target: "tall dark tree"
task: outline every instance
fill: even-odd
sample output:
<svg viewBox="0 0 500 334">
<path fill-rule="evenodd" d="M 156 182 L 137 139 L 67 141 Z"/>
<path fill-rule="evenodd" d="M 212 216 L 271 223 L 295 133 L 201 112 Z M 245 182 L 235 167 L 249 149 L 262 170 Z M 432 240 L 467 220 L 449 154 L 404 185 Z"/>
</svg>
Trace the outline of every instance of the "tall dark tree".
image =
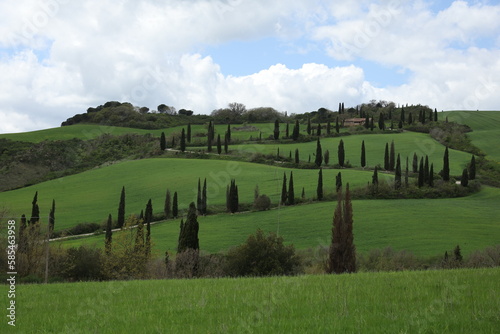
<svg viewBox="0 0 500 334">
<path fill-rule="evenodd" d="M 38 197 L 38 193 L 36 190 L 34 197 L 32 201 L 32 210 L 30 220 L 29 219 L 30 224 L 34 224 L 40 221 L 40 214 L 39 207 L 37 203 Z"/>
<path fill-rule="evenodd" d="M 295 141 L 297 141 L 299 137 L 300 133 L 300 125 L 298 120 L 296 120 L 292 135 L 292 139 Z"/>
<path fill-rule="evenodd" d="M 290 137 L 289 132 L 289 122 L 287 122 L 286 125 L 285 135 L 287 139 Z"/>
<path fill-rule="evenodd" d="M 316 151 L 315 162 L 316 166 L 320 167 L 322 163 L 323 159 L 322 154 L 322 150 L 320 140 L 318 136 L 317 143 Z"/>
<path fill-rule="evenodd" d="M 434 186 L 434 170 L 433 163 L 431 163 L 430 167 L 428 183 L 429 186 L 432 187 Z"/>
<path fill-rule="evenodd" d="M 335 127 L 337 135 L 340 131 L 339 117 L 337 115 L 336 120 L 336 122 Z"/>
<path fill-rule="evenodd" d="M 474 180 L 476 177 L 476 167 L 475 156 L 473 155 L 470 162 L 469 166 L 468 177 L 469 175 L 469 180 Z"/>
<path fill-rule="evenodd" d="M 295 163 L 298 164 L 300 163 L 299 156 L 299 150 L 297 149 L 295 149 Z"/>
<path fill-rule="evenodd" d="M 408 116 L 408 123 L 410 126 L 413 122 L 413 116 L 411 111 Z"/>
<path fill-rule="evenodd" d="M 153 213 L 152 202 L 150 198 L 146 206 L 145 215 L 146 232 L 145 247 L 145 253 L 146 257 L 149 257 L 151 253 L 151 223 L 153 219 Z"/>
<path fill-rule="evenodd" d="M 326 128 L 327 135 L 330 135 L 331 133 L 331 124 L 330 120 L 328 120 Z"/>
<path fill-rule="evenodd" d="M 236 184 L 234 179 L 233 179 L 229 188 L 228 195 L 227 203 L 229 204 L 229 212 L 233 213 L 238 212 L 239 208 L 239 203 L 238 188 Z"/>
<path fill-rule="evenodd" d="M 192 124 L 188 123 L 187 128 L 186 139 L 188 143 L 191 143 L 192 134 L 191 131 L 191 125 Z"/>
<path fill-rule="evenodd" d="M 287 186 L 287 182 L 286 173 L 284 173 L 283 178 L 282 186 L 281 199 L 281 203 L 282 205 L 286 205 L 288 197 Z"/>
<path fill-rule="evenodd" d="M 445 150 L 443 158 L 443 164 L 442 177 L 444 181 L 449 181 L 450 179 L 450 173 L 449 160 L 449 156 L 448 147 L 446 147 Z"/>
<path fill-rule="evenodd" d="M 395 147 L 394 140 L 391 141 L 390 150 L 389 161 L 390 169 L 388 170 L 394 171 L 395 167 L 395 158 L 396 160 L 395 151 Z"/>
<path fill-rule="evenodd" d="M 400 156 L 398 153 L 397 158 L 397 159 L 395 171 L 395 187 L 396 189 L 400 189 L 402 184 L 402 177 Z"/>
<path fill-rule="evenodd" d="M 388 143 L 386 143 L 384 155 L 384 169 L 386 170 L 390 170 L 390 164 L 389 151 L 389 147 Z"/>
<path fill-rule="evenodd" d="M 374 170 L 374 173 L 372 177 L 372 184 L 376 189 L 378 186 L 378 167 L 376 166 Z"/>
<path fill-rule="evenodd" d="M 105 253 L 106 255 L 110 255 L 111 254 L 112 246 L 112 218 L 111 214 L 109 214 L 106 226 L 105 239 Z"/>
<path fill-rule="evenodd" d="M 227 131 L 225 135 L 224 146 L 224 151 L 226 155 L 228 152 L 228 147 L 229 141 Z"/>
<path fill-rule="evenodd" d="M 170 191 L 171 190 L 167 189 L 165 198 L 164 207 L 164 211 L 165 219 L 169 219 L 171 215 L 172 206 L 171 205 L 171 196 Z"/>
<path fill-rule="evenodd" d="M 280 139 L 279 138 L 280 131 L 279 126 L 279 121 L 280 120 L 276 119 L 274 125 L 274 130 L 273 132 L 275 141 L 276 140 Z"/>
<path fill-rule="evenodd" d="M 465 168 L 462 173 L 461 181 L 461 185 L 465 187 L 469 186 L 468 185 L 469 179 L 467 168 Z"/>
<path fill-rule="evenodd" d="M 325 150 L 323 157 L 323 158 L 325 165 L 328 165 L 329 161 L 329 150 Z"/>
<path fill-rule="evenodd" d="M 343 101 L 341 105 L 342 114 L 345 114 L 344 103 Z"/>
<path fill-rule="evenodd" d="M 416 153 L 415 152 L 413 156 L 412 169 L 413 173 L 418 173 L 418 157 Z"/>
<path fill-rule="evenodd" d="M 185 130 L 186 129 L 182 128 L 181 133 L 180 146 L 180 150 L 183 152 L 185 152 L 186 148 L 186 141 Z"/>
<path fill-rule="evenodd" d="M 425 174 L 424 161 L 423 156 L 420 160 L 419 170 L 418 179 L 418 187 L 422 187 L 424 185 L 425 181 Z"/>
<path fill-rule="evenodd" d="M 172 136 L 171 143 L 171 148 L 174 149 L 176 147 L 175 136 Z"/>
<path fill-rule="evenodd" d="M 294 185 L 293 178 L 293 173 L 291 170 L 290 175 L 289 184 L 288 188 L 287 201 L 287 205 L 294 205 L 295 203 Z"/>
<path fill-rule="evenodd" d="M 370 126 L 370 118 L 368 113 L 366 113 L 365 117 L 365 121 L 364 125 L 367 130 Z"/>
<path fill-rule="evenodd" d="M 385 130 L 385 117 L 384 113 L 381 112 L 379 116 L 378 126 L 380 130 Z"/>
<path fill-rule="evenodd" d="M 336 192 L 340 191 L 342 187 L 342 177 L 341 172 L 339 172 L 336 177 Z"/>
<path fill-rule="evenodd" d="M 327 272 L 336 274 L 356 272 L 356 262 L 355 249 L 353 235 L 353 214 L 351 198 L 350 199 L 349 183 L 346 186 L 346 191 L 345 200 L 343 201 L 341 189 L 338 193 L 337 206 L 333 216 L 332 239 L 329 251 L 329 256 L 327 266 Z"/>
<path fill-rule="evenodd" d="M 404 122 L 405 124 L 405 111 L 403 107 L 401 109 L 401 114 L 400 118 L 403 124 Z"/>
<path fill-rule="evenodd" d="M 202 210 L 202 195 L 201 184 L 201 180 L 199 177 L 198 181 L 197 190 L 197 197 L 196 206 L 198 210 L 198 215 L 201 215 L 202 213 L 203 212 L 199 210 Z"/>
<path fill-rule="evenodd" d="M 182 224 L 182 228 L 180 232 L 178 248 L 178 253 L 182 253 L 188 249 L 199 250 L 199 240 L 198 236 L 199 228 L 199 224 L 197 220 L 196 209 L 195 203 L 191 202 L 189 206 L 186 222 Z"/>
<path fill-rule="evenodd" d="M 373 131 L 374 129 L 374 119 L 372 116 L 370 119 L 370 130 Z"/>
<path fill-rule="evenodd" d="M 201 211 L 203 215 L 206 215 L 207 213 L 207 182 L 206 177 L 204 180 L 202 192 L 202 200 L 201 205 L 202 203 L 202 207 Z"/>
<path fill-rule="evenodd" d="M 363 139 L 361 149 L 361 166 L 363 169 L 366 165 L 366 158 L 365 143 Z"/>
<path fill-rule="evenodd" d="M 124 226 L 125 220 L 125 188 L 123 185 L 121 192 L 118 210 L 117 221 L 117 225 L 120 229 L 121 228 Z"/>
<path fill-rule="evenodd" d="M 339 103 L 338 110 L 338 114 L 341 114 L 342 112 L 341 103 Z"/>
<path fill-rule="evenodd" d="M 342 139 L 341 138 L 338 147 L 338 162 L 339 166 L 344 167 L 345 161 L 345 156 L 344 143 Z"/>
<path fill-rule="evenodd" d="M 398 128 L 401 129 L 403 128 L 403 122 L 400 118 L 398 125 Z"/>
<path fill-rule="evenodd" d="M 226 133 L 228 144 L 231 140 L 231 129 L 230 124 L 228 124 Z"/>
<path fill-rule="evenodd" d="M 323 198 L 323 183 L 322 168 L 320 168 L 319 171 L 318 176 L 317 193 L 317 198 L 320 202 Z"/>
<path fill-rule="evenodd" d="M 220 134 L 218 134 L 217 139 L 216 146 L 217 144 L 217 153 L 220 155 L 222 152 L 222 147 Z"/>
<path fill-rule="evenodd" d="M 55 200 L 53 199 L 52 205 L 51 209 L 49 213 L 49 236 L 52 237 L 52 234 L 54 230 L 55 224 Z"/>
<path fill-rule="evenodd" d="M 163 152 L 166 148 L 166 139 L 165 134 L 166 133 L 162 132 L 160 138 L 160 147 Z"/>
<path fill-rule="evenodd" d="M 434 122 L 437 122 L 438 120 L 438 115 L 437 110 L 435 107 L 434 114 Z"/>
<path fill-rule="evenodd" d="M 318 137 L 321 136 L 321 124 L 319 123 L 318 122 L 316 134 Z"/>
<path fill-rule="evenodd" d="M 311 136 L 311 122 L 310 117 L 308 117 L 308 121 L 306 130 L 309 136 L 310 134 Z"/>
<path fill-rule="evenodd" d="M 429 183 L 429 179 L 430 169 L 428 156 L 426 155 L 424 163 L 424 182 L 428 184 Z"/>
<path fill-rule="evenodd" d="M 406 163 L 404 185 L 405 183 L 405 187 L 408 187 L 409 183 L 409 159 L 410 158 L 406 157 Z"/>
<path fill-rule="evenodd" d="M 172 208 L 172 216 L 175 218 L 179 217 L 178 216 L 178 196 L 177 192 L 174 192 Z"/>
</svg>

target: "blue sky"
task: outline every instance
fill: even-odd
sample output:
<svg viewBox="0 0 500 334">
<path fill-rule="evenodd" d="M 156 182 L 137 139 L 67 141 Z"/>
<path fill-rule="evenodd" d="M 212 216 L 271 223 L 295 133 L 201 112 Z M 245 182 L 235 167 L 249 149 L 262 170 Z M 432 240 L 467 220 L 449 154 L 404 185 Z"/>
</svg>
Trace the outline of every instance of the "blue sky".
<svg viewBox="0 0 500 334">
<path fill-rule="evenodd" d="M 298 113 L 325 107 L 335 109 L 340 101 L 351 107 L 373 99 L 389 100 L 398 103 L 422 103 L 441 110 L 460 109 L 499 109 L 500 97 L 496 93 L 500 87 L 500 4 L 496 1 L 408 1 L 404 0 L 350 1 L 293 0 L 286 2 L 255 0 L 129 1 L 93 0 L 82 2 L 21 0 L 0 3 L 0 133 L 26 131 L 57 126 L 68 117 L 110 100 L 128 101 L 138 106 L 146 106 L 153 110 L 161 103 L 206 114 L 231 102 L 244 103 L 247 107 L 272 106 L 278 110 Z"/>
</svg>

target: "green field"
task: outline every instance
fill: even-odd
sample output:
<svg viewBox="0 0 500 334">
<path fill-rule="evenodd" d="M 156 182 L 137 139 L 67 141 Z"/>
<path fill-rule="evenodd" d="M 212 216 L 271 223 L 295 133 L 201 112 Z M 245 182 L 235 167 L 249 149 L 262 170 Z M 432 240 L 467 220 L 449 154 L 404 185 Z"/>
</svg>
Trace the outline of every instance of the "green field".
<svg viewBox="0 0 500 334">
<path fill-rule="evenodd" d="M 49 285 L 18 285 L 16 332 L 23 333 L 255 333 L 496 333 L 500 324 L 500 268 L 487 269 L 375 273 L 363 273 L 347 275 L 333 275 L 230 279 L 127 281 L 53 284 Z M 8 332 L 5 318 L 0 331 Z M 4 294 L 4 306 L 8 302 Z"/>
<path fill-rule="evenodd" d="M 500 200 L 500 188 L 484 188 L 481 192 L 465 198 L 447 199 L 393 200 L 353 200 L 355 245 L 359 252 L 365 252 L 375 248 L 391 247 L 396 250 L 408 250 L 419 256 L 429 256 L 440 255 L 459 244 L 464 254 L 493 245 L 500 244 L 500 219 L 497 206 Z M 257 228 L 272 232 L 279 232 L 287 243 L 292 243 L 299 249 L 315 248 L 319 246 L 327 247 L 330 243 L 333 214 L 336 202 L 322 202 L 313 204 L 288 207 L 262 212 L 232 214 L 222 214 L 197 218 L 201 226 L 199 231 L 200 247 L 203 251 L 212 253 L 226 250 L 232 246 L 243 243 L 249 235 L 254 233 Z M 152 239 L 158 256 L 162 256 L 166 250 L 175 253 L 179 234 L 179 220 L 169 220 L 152 226 Z M 81 239 L 63 241 L 66 246 L 92 245 L 104 247 L 104 234 Z"/>
<path fill-rule="evenodd" d="M 19 217 L 23 213 L 29 216 L 31 212 L 31 202 L 35 192 L 38 191 L 38 199 L 42 217 L 48 216 L 52 199 L 56 199 L 56 230 L 71 227 L 82 222 L 102 222 L 111 213 L 115 219 L 122 185 L 126 188 L 127 200 L 126 215 L 137 214 L 144 209 L 149 198 L 152 198 L 154 212 L 162 212 L 167 188 L 172 192 L 177 191 L 179 198 L 179 209 L 187 209 L 189 202 L 196 201 L 198 177 L 207 178 L 207 189 L 208 205 L 225 205 L 226 187 L 232 178 L 236 179 L 239 190 L 240 203 L 252 203 L 255 187 L 258 183 L 261 194 L 267 194 L 275 204 L 281 193 L 281 185 L 284 171 L 289 178 L 290 169 L 250 163 L 215 160 L 178 159 L 158 159 L 129 161 L 42 183 L 21 189 L 0 193 L 0 207 L 6 207 L 12 217 Z M 318 170 L 293 169 L 296 197 L 300 197 L 303 186 L 308 198 L 315 196 L 318 176 Z M 342 170 L 344 184 L 350 182 L 352 187 L 364 185 L 370 181 L 373 173 L 368 171 Z M 325 192 L 333 191 L 335 183 L 335 176 L 340 170 L 324 170 L 323 178 Z"/>
<path fill-rule="evenodd" d="M 486 153 L 488 158 L 500 162 L 500 152 L 499 148 L 500 138 L 500 111 L 451 111 L 444 114 L 448 116 L 450 121 L 454 121 L 462 124 L 466 124 L 472 128 L 473 132 L 468 134 L 472 141 L 472 143 Z"/>
</svg>

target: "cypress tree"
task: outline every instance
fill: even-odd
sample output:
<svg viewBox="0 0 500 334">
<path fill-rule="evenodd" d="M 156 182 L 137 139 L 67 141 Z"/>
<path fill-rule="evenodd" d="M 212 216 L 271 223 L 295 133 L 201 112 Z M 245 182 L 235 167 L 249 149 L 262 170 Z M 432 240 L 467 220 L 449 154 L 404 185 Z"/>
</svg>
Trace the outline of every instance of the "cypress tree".
<svg viewBox="0 0 500 334">
<path fill-rule="evenodd" d="M 374 173 L 372 177 L 372 185 L 377 188 L 378 186 L 378 168 L 379 167 L 375 166 Z"/>
<path fill-rule="evenodd" d="M 311 121 L 309 116 L 308 118 L 307 128 L 306 130 L 309 136 L 310 134 L 311 136 Z"/>
<path fill-rule="evenodd" d="M 342 113 L 341 104 L 342 103 L 339 103 L 338 110 L 338 114 L 341 114 Z"/>
<path fill-rule="evenodd" d="M 410 112 L 408 118 L 408 123 L 410 126 L 413 122 L 413 117 L 412 112 Z"/>
<path fill-rule="evenodd" d="M 178 248 L 178 253 L 182 253 L 184 251 L 188 249 L 199 250 L 199 240 L 198 236 L 199 228 L 199 224 L 197 220 L 196 209 L 195 203 L 191 202 L 189 206 L 186 222 L 183 224 L 180 233 Z"/>
<path fill-rule="evenodd" d="M 18 252 L 22 253 L 26 252 L 26 251 L 28 247 L 28 241 L 25 234 L 27 231 L 26 232 L 27 226 L 27 220 L 25 214 L 22 214 L 19 229 Z"/>
<path fill-rule="evenodd" d="M 227 129 L 226 133 L 228 144 L 231 140 L 231 131 L 230 122 L 227 127 Z"/>
<path fill-rule="evenodd" d="M 463 256 L 461 254 L 461 250 L 459 246 L 460 245 L 457 245 L 454 250 L 454 257 L 457 262 L 462 262 L 463 258 Z"/>
<path fill-rule="evenodd" d="M 299 122 L 297 119 L 295 122 L 295 125 L 293 130 L 292 139 L 295 141 L 297 141 L 299 137 L 300 132 L 299 125 L 300 127 Z"/>
<path fill-rule="evenodd" d="M 55 201 L 53 198 L 52 206 L 49 215 L 49 236 L 51 237 L 54 230 L 55 222 Z"/>
<path fill-rule="evenodd" d="M 342 101 L 341 110 L 342 110 L 342 114 L 345 114 L 344 104 Z"/>
<path fill-rule="evenodd" d="M 172 211 L 172 216 L 175 218 L 177 218 L 178 214 L 178 196 L 177 192 L 174 192 L 173 200 Z"/>
<path fill-rule="evenodd" d="M 226 190 L 226 208 L 227 212 L 230 212 L 231 210 L 231 205 L 230 201 L 231 201 L 230 195 L 231 195 L 230 185 L 227 185 Z M 231 188 L 232 186 L 232 180 L 231 182 Z"/>
<path fill-rule="evenodd" d="M 328 165 L 329 161 L 329 150 L 326 150 L 324 153 L 323 158 L 325 165 Z"/>
<path fill-rule="evenodd" d="M 401 114 L 400 119 L 403 124 L 405 121 L 405 114 L 404 107 L 402 107 L 401 110 Z"/>
<path fill-rule="evenodd" d="M 395 171 L 395 188 L 400 190 L 402 182 L 401 179 L 402 175 L 401 174 L 401 167 L 400 156 L 398 153 L 397 159 Z"/>
<path fill-rule="evenodd" d="M 316 166 L 320 167 L 322 163 L 323 160 L 322 155 L 322 150 L 320 140 L 318 136 L 317 143 L 316 153 L 315 162 Z"/>
<path fill-rule="evenodd" d="M 186 139 L 188 143 L 191 143 L 191 125 L 192 124 L 188 123 L 187 128 Z"/>
<path fill-rule="evenodd" d="M 299 164 L 300 160 L 299 159 L 299 150 L 297 149 L 295 149 L 295 163 L 298 164 Z"/>
<path fill-rule="evenodd" d="M 118 209 L 117 224 L 119 228 L 122 228 L 124 226 L 125 220 L 125 188 L 123 185 L 121 192 L 119 205 Z"/>
<path fill-rule="evenodd" d="M 342 185 L 342 179 L 341 172 L 339 172 L 336 177 L 336 191 L 337 193 L 340 189 L 341 191 Z"/>
<path fill-rule="evenodd" d="M 207 140 L 207 150 L 208 152 L 212 152 L 212 140 L 213 139 L 209 138 Z"/>
<path fill-rule="evenodd" d="M 429 179 L 430 169 L 428 157 L 426 154 L 424 165 L 424 183 L 429 183 Z"/>
<path fill-rule="evenodd" d="M 317 193 L 317 198 L 320 202 L 323 198 L 323 181 L 322 172 L 322 168 L 320 168 L 319 171 L 318 176 Z"/>
<path fill-rule="evenodd" d="M 450 179 L 450 173 L 449 160 L 449 156 L 448 147 L 446 147 L 445 150 L 443 158 L 443 166 L 442 177 L 444 181 L 449 181 Z"/>
<path fill-rule="evenodd" d="M 305 188 L 304 187 L 302 188 L 301 197 L 303 199 L 305 199 Z"/>
<path fill-rule="evenodd" d="M 321 136 L 321 124 L 319 123 L 318 122 L 316 134 L 318 137 Z"/>
<path fill-rule="evenodd" d="M 344 143 L 342 139 L 341 139 L 338 146 L 338 162 L 339 166 L 344 167 L 345 157 Z"/>
<path fill-rule="evenodd" d="M 390 150 L 389 160 L 390 170 L 393 171 L 394 171 L 395 167 L 395 149 L 394 140 L 391 141 Z"/>
<path fill-rule="evenodd" d="M 428 185 L 431 187 L 435 186 L 434 185 L 434 170 L 433 163 L 431 163 L 430 167 L 429 176 Z"/>
<path fill-rule="evenodd" d="M 418 173 L 418 157 L 416 153 L 414 153 L 413 158 L 412 169 L 413 173 Z"/>
<path fill-rule="evenodd" d="M 231 185 L 229 189 L 229 208 L 231 213 L 234 213 L 238 211 L 239 207 L 238 187 L 237 186 L 234 179 L 232 180 L 231 181 Z"/>
<path fill-rule="evenodd" d="M 335 124 L 336 133 L 338 134 L 340 131 L 339 117 L 337 115 L 336 120 L 336 126 Z"/>
<path fill-rule="evenodd" d="M 166 148 L 166 140 L 165 133 L 163 132 L 161 133 L 160 142 L 160 147 L 163 152 Z"/>
<path fill-rule="evenodd" d="M 374 129 L 374 120 L 373 116 L 370 120 L 370 130 L 373 131 Z"/>
<path fill-rule="evenodd" d="M 180 230 L 178 240 L 178 245 L 177 250 L 179 254 L 182 245 L 183 248 L 184 247 L 185 241 L 185 236 L 184 223 L 183 219 L 181 219 L 180 226 Z"/>
<path fill-rule="evenodd" d="M 361 166 L 363 169 L 366 165 L 366 160 L 365 143 L 363 139 L 361 149 Z"/>
<path fill-rule="evenodd" d="M 327 135 L 330 135 L 331 133 L 331 124 L 330 120 L 328 120 L 326 128 Z"/>
<path fill-rule="evenodd" d="M 403 128 L 403 123 L 401 119 L 400 119 L 398 124 L 398 128 L 401 129 Z"/>
<path fill-rule="evenodd" d="M 172 144 L 172 149 L 174 149 L 176 144 L 175 142 L 175 138 L 176 137 L 172 136 L 171 144 L 172 142 L 171 146 Z"/>
<path fill-rule="evenodd" d="M 385 170 L 389 170 L 390 169 L 389 154 L 389 147 L 388 143 L 386 143 L 384 157 L 384 168 Z"/>
<path fill-rule="evenodd" d="M 32 201 L 32 211 L 31 215 L 30 220 L 29 219 L 30 224 L 34 224 L 40 221 L 40 214 L 39 207 L 37 203 L 38 192 L 36 190 L 34 197 Z"/>
<path fill-rule="evenodd" d="M 408 187 L 409 183 L 409 161 L 408 157 L 406 157 L 406 161 L 405 176 L 405 187 Z"/>
<path fill-rule="evenodd" d="M 276 119 L 274 125 L 274 129 L 273 133 L 274 135 L 274 139 L 277 140 L 279 139 L 279 135 L 280 131 L 279 126 L 279 121 L 280 120 Z"/>
<path fill-rule="evenodd" d="M 287 181 L 286 177 L 286 173 L 284 173 L 283 178 L 282 186 L 281 199 L 281 203 L 282 205 L 286 205 L 287 201 L 287 195 L 288 197 L 287 188 L 287 184 L 286 186 Z"/>
<path fill-rule="evenodd" d="M 291 170 L 290 175 L 288 191 L 287 200 L 287 205 L 294 205 L 295 203 L 294 187 L 293 180 L 293 173 Z"/>
<path fill-rule="evenodd" d="M 224 151 L 226 155 L 228 152 L 229 137 L 227 131 L 225 135 L 224 146 Z"/>
<path fill-rule="evenodd" d="M 109 256 L 111 254 L 112 246 L 112 218 L 111 214 L 109 214 L 106 226 L 105 241 L 105 254 Z"/>
<path fill-rule="evenodd" d="M 438 120 L 438 115 L 437 110 L 435 107 L 434 114 L 434 122 L 437 122 Z"/>
<path fill-rule="evenodd" d="M 146 233 L 145 250 L 145 254 L 148 258 L 149 257 L 151 253 L 151 223 L 153 219 L 153 213 L 152 202 L 150 198 L 149 200 L 146 207 L 145 213 Z"/>
<path fill-rule="evenodd" d="M 385 130 L 385 118 L 384 113 L 381 112 L 379 116 L 378 126 L 380 130 Z"/>
<path fill-rule="evenodd" d="M 222 152 L 222 147 L 220 134 L 218 134 L 217 139 L 216 146 L 217 144 L 217 153 L 220 155 Z"/>
<path fill-rule="evenodd" d="M 201 211 L 203 215 L 206 215 L 207 213 L 207 182 L 205 177 L 202 192 L 202 209 Z"/>
<path fill-rule="evenodd" d="M 202 213 L 203 212 L 199 210 L 202 210 L 202 197 L 201 184 L 201 180 L 199 177 L 198 181 L 197 192 L 197 197 L 196 206 L 198 210 L 198 214 L 201 215 Z"/>
<path fill-rule="evenodd" d="M 182 128 L 181 133 L 180 146 L 180 150 L 183 152 L 185 152 L 186 148 L 186 139 L 185 132 L 184 128 Z"/>
<path fill-rule="evenodd" d="M 370 126 L 370 118 L 368 113 L 366 113 L 365 121 L 364 125 L 367 130 Z"/>
<path fill-rule="evenodd" d="M 167 189 L 165 198 L 164 209 L 165 219 L 169 219 L 171 214 L 171 196 L 170 191 L 171 190 Z"/>
<path fill-rule="evenodd" d="M 467 168 L 466 167 L 463 171 L 461 179 L 461 185 L 465 187 L 469 186 L 468 185 L 468 182 L 469 180 Z"/>
<path fill-rule="evenodd" d="M 474 180 L 476 177 L 476 167 L 475 156 L 473 155 L 470 162 L 469 166 L 469 170 L 468 177 L 469 175 L 469 180 Z"/>
<path fill-rule="evenodd" d="M 418 179 L 418 187 L 422 187 L 424 185 L 425 179 L 424 163 L 423 156 L 420 160 L 419 170 Z"/>
<path fill-rule="evenodd" d="M 355 248 L 353 238 L 353 214 L 351 198 L 350 197 L 349 184 L 346 185 L 346 193 L 344 203 L 342 200 L 342 190 L 338 192 L 337 206 L 335 210 L 333 219 L 332 236 L 327 267 L 327 272 L 339 274 L 344 273 L 351 273 L 356 271 L 356 267 Z"/>
<path fill-rule="evenodd" d="M 285 135 L 288 140 L 289 136 L 289 122 L 286 123 L 286 128 Z"/>
</svg>

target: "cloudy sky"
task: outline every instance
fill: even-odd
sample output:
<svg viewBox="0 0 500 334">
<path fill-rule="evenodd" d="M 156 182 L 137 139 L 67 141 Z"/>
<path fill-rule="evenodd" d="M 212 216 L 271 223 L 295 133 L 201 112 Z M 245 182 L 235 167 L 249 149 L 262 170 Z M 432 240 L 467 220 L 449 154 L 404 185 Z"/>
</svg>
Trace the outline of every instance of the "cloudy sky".
<svg viewBox="0 0 500 334">
<path fill-rule="evenodd" d="M 206 114 L 231 102 L 242 102 L 248 107 L 269 106 L 290 113 L 300 113 L 324 107 L 336 110 L 340 101 L 351 107 L 375 98 L 403 104 L 421 103 L 440 110 L 465 109 L 500 109 L 500 4 L 498 0 L 470 1 L 391 0 L 369 1 L 338 0 L 334 1 L 304 0 L 275 1 L 265 0 L 92 0 L 83 1 L 53 0 L 0 1 L 0 133 L 26 131 L 57 126 L 67 118 L 110 100 L 126 101 L 154 109 L 161 103 Z"/>
</svg>

